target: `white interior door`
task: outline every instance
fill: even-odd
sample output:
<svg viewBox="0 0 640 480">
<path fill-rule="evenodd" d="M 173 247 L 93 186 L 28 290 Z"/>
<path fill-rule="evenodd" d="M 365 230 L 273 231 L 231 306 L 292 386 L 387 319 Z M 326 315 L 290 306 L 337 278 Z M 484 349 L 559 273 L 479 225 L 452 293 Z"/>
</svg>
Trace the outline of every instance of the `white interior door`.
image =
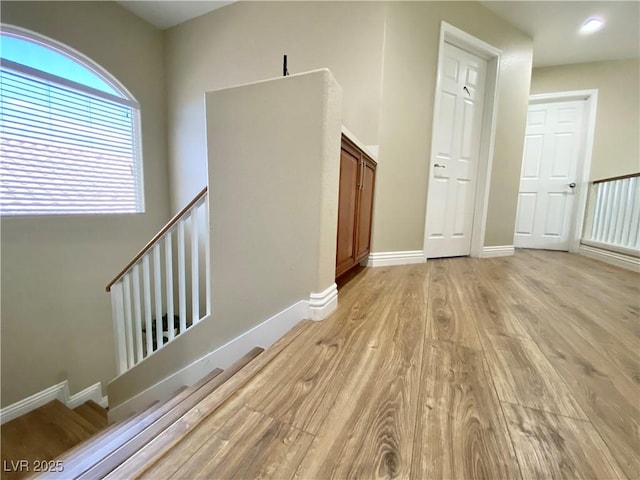
<svg viewBox="0 0 640 480">
<path fill-rule="evenodd" d="M 514 241 L 515 247 L 560 250 L 569 250 L 575 203 L 575 194 L 582 143 L 584 138 L 584 100 L 529 105 L 528 112 Z"/>
<path fill-rule="evenodd" d="M 487 61 L 445 42 L 439 66 L 438 116 L 433 140 L 435 147 L 429 174 L 426 226 L 425 255 L 429 258 L 470 255 L 481 134 L 486 81 Z"/>
</svg>

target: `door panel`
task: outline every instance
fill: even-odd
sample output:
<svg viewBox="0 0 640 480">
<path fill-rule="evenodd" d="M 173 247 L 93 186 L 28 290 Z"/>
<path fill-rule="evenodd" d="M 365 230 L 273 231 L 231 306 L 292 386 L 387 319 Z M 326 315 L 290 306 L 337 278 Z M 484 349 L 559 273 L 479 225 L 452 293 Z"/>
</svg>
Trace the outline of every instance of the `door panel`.
<svg viewBox="0 0 640 480">
<path fill-rule="evenodd" d="M 522 178 L 529 179 L 535 179 L 539 178 L 540 164 L 542 159 L 543 135 L 532 135 L 525 138 L 522 172 Z"/>
<path fill-rule="evenodd" d="M 342 269 L 352 264 L 355 258 L 355 232 L 358 185 L 359 159 L 348 151 L 341 149 L 339 198 L 338 211 L 338 226 L 336 264 L 336 274 L 342 273 Z"/>
<path fill-rule="evenodd" d="M 564 231 L 564 218 L 566 202 L 566 196 L 563 192 L 559 193 L 550 192 L 547 197 L 546 208 L 546 219 L 545 223 L 544 236 L 549 237 L 560 237 Z"/>
<path fill-rule="evenodd" d="M 487 65 L 486 61 L 461 49 L 445 43 L 439 69 L 440 79 L 438 97 L 439 108 L 434 137 L 434 157 L 430 166 L 426 224 L 425 254 L 428 258 L 469 255 L 471 246 L 481 131 Z"/>
<path fill-rule="evenodd" d="M 575 160 L 572 151 L 576 142 L 575 135 L 572 133 L 560 133 L 555 135 L 554 142 L 555 146 L 552 160 L 552 166 L 550 178 L 557 179 L 568 180 L 574 171 L 573 164 Z"/>
<path fill-rule="evenodd" d="M 439 121 L 439 126 L 438 133 L 436 141 L 436 145 L 438 146 L 437 154 L 440 159 L 451 159 L 454 146 L 455 134 L 454 129 L 455 125 L 456 95 L 448 92 L 443 92 L 441 99 L 441 113 Z"/>
<path fill-rule="evenodd" d="M 363 162 L 362 183 L 362 187 L 360 191 L 360 204 L 358 224 L 358 237 L 357 262 L 369 254 L 370 249 L 371 227 L 371 219 L 372 213 L 375 173 L 373 167 L 366 160 Z"/>
<path fill-rule="evenodd" d="M 526 235 L 531 235 L 533 232 L 533 220 L 535 217 L 535 210 L 537 202 L 537 193 L 533 192 L 525 192 L 519 194 L 519 207 L 516 220 L 516 228 L 515 230 L 517 234 Z"/>
<path fill-rule="evenodd" d="M 530 105 L 528 110 L 519 197 L 514 243 L 516 247 L 562 250 L 568 250 L 569 246 L 574 205 L 575 191 L 568 185 L 576 182 L 583 138 L 583 126 L 584 100 Z"/>
<path fill-rule="evenodd" d="M 467 99 L 465 99 L 462 114 L 463 118 L 462 123 L 462 143 L 461 147 L 460 158 L 471 162 L 474 152 L 474 133 L 473 129 L 474 125 L 474 109 L 475 105 Z"/>
</svg>

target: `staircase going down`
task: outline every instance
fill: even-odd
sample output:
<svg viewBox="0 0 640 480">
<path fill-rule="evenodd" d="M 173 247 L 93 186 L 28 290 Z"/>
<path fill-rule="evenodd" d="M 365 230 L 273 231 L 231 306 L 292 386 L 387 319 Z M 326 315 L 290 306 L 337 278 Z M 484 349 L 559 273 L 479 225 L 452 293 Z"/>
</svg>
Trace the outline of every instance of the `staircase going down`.
<svg viewBox="0 0 640 480">
<path fill-rule="evenodd" d="M 1 444 L 2 469 L 1 476 L 2 480 L 17 480 L 33 473 L 35 469 L 48 468 L 48 462 L 107 427 L 107 411 L 93 401 L 89 401 L 72 410 L 58 400 L 54 400 L 20 417 L 8 422 L 1 427 L 2 446 Z"/>
<path fill-rule="evenodd" d="M 67 432 L 68 438 L 63 448 L 56 451 L 41 452 L 37 458 L 53 459 L 49 464 L 53 467 L 47 472 L 41 472 L 30 478 L 49 479 L 97 479 L 115 475 L 120 478 L 128 477 L 126 470 L 130 465 L 144 464 L 155 452 L 146 448 L 153 441 L 154 446 L 159 441 L 166 448 L 179 440 L 197 425 L 198 421 L 186 420 L 194 416 L 203 418 L 216 409 L 213 405 L 221 406 L 239 388 L 265 366 L 254 360 L 270 355 L 259 355 L 265 350 L 257 346 L 224 371 L 216 368 L 194 385 L 180 389 L 166 402 L 152 404 L 142 411 L 107 427 L 105 414 L 103 425 L 99 429 L 97 411 L 89 411 L 92 406 L 83 406 L 75 413 L 57 401 L 44 407 L 55 416 L 77 415 L 77 426 L 57 428 Z M 32 470 L 28 472 L 3 472 L 2 479 L 16 480 L 35 474 Z M 25 458 L 20 450 L 20 445 L 15 444 L 10 454 L 17 459 Z M 3 447 L 6 427 L 11 428 L 11 423 L 22 420 L 22 417 L 3 426 Z M 3 461 L 6 452 L 3 448 Z"/>
</svg>

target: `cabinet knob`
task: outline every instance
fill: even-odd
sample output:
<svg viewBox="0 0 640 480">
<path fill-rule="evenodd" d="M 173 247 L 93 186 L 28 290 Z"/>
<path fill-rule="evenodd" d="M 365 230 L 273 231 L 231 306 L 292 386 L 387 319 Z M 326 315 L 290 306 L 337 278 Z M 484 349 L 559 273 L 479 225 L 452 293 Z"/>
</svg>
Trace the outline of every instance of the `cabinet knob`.
<svg viewBox="0 0 640 480">
<path fill-rule="evenodd" d="M 446 168 L 446 165 L 442 165 L 437 163 L 433 165 L 435 166 L 433 167 Z"/>
</svg>

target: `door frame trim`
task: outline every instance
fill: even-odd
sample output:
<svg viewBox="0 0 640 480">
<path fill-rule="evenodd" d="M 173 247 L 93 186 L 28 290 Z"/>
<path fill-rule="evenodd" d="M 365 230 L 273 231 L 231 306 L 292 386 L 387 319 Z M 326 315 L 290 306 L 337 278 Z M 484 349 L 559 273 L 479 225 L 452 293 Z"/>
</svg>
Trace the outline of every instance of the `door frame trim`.
<svg viewBox="0 0 640 480">
<path fill-rule="evenodd" d="M 482 121 L 479 159 L 477 175 L 470 253 L 471 257 L 481 257 L 483 252 L 493 158 L 497 117 L 497 106 L 500 66 L 502 51 L 495 47 L 442 20 L 440 31 L 437 65 L 437 74 L 434 95 L 434 105 L 431 136 L 431 146 L 428 167 L 427 192 L 425 203 L 425 223 L 423 243 L 424 256 L 426 261 L 428 255 L 427 240 L 427 216 L 429 196 L 428 191 L 433 175 L 431 168 L 436 154 L 435 143 L 437 123 L 441 108 L 438 93 L 441 87 L 440 74 L 441 60 L 445 43 L 448 43 L 487 60 L 487 70 L 484 109 Z"/>
<path fill-rule="evenodd" d="M 583 131 L 586 135 L 581 142 L 579 153 L 581 164 L 577 172 L 579 180 L 577 188 L 577 198 L 575 203 L 569 236 L 569 252 L 575 253 L 579 251 L 587 202 L 591 169 L 597 112 L 598 96 L 598 89 L 564 91 L 529 95 L 529 105 L 536 104 L 554 103 L 564 101 L 585 100 L 585 110 Z"/>
</svg>

